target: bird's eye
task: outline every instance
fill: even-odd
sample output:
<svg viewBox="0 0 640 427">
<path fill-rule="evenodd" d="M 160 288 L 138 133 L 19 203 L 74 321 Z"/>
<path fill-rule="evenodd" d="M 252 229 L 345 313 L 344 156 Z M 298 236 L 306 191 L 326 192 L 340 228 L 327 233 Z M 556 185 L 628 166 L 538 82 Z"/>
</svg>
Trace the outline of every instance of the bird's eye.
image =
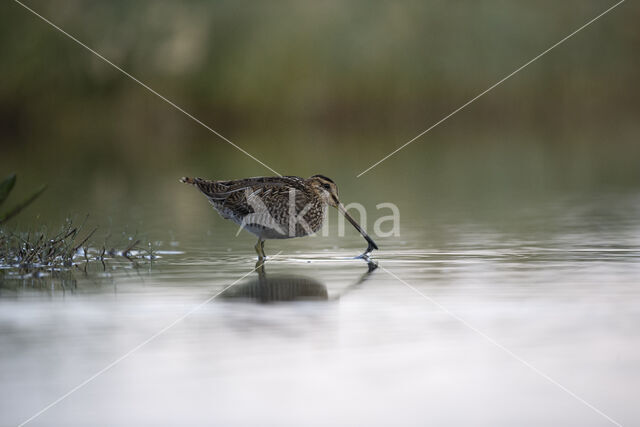
<svg viewBox="0 0 640 427">
<path fill-rule="evenodd" d="M 325 183 L 324 185 L 323 183 L 323 188 L 327 190 L 330 190 L 330 185 Z"/>
</svg>

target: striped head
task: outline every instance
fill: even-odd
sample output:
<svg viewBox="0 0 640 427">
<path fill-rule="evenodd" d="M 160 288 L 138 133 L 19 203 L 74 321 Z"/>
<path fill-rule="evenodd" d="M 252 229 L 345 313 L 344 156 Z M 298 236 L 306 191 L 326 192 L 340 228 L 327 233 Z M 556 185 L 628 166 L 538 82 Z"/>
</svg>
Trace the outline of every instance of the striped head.
<svg viewBox="0 0 640 427">
<path fill-rule="evenodd" d="M 338 191 L 337 186 L 334 181 L 327 177 L 323 175 L 314 175 L 307 179 L 307 181 L 317 196 L 327 204 L 333 207 L 337 207 L 340 203 L 338 197 Z"/>
<path fill-rule="evenodd" d="M 307 179 L 307 181 L 313 190 L 324 202 L 333 207 L 336 207 L 340 213 L 344 215 L 345 217 L 362 235 L 368 243 L 368 247 L 363 256 L 369 253 L 374 249 L 378 249 L 377 245 L 357 222 L 350 216 L 345 208 L 339 200 L 337 187 L 334 181 L 327 177 L 322 175 L 314 175 Z"/>
</svg>

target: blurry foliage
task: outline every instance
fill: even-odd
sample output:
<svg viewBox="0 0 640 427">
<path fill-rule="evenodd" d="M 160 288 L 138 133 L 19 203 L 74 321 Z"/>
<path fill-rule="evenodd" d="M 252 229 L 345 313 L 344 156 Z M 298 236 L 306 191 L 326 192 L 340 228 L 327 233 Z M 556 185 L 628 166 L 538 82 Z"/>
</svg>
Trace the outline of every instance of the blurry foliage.
<svg viewBox="0 0 640 427">
<path fill-rule="evenodd" d="M 46 188 L 46 185 L 44 185 L 10 209 L 0 213 L 0 225 L 4 224 L 7 221 L 17 215 L 33 202 L 43 193 Z M 11 192 L 16 182 L 16 174 L 11 174 L 2 181 L 0 183 L 0 207 L 1 207 Z"/>
<path fill-rule="evenodd" d="M 598 0 L 543 1 L 539 2 L 477 1 L 384 2 L 380 1 L 325 2 L 171 1 L 84 1 L 65 2 L 41 1 L 30 3 L 35 9 L 103 55 L 222 132 L 240 128 L 276 129 L 309 126 L 365 128 L 411 124 L 411 128 L 435 121 L 598 14 L 608 5 Z M 16 4 L 5 4 L 0 19 L 0 115 L 3 144 L 15 143 L 18 137 L 46 135 L 52 132 L 90 139 L 140 132 L 137 144 L 145 145 L 195 132 L 197 127 L 139 86 Z M 625 4 L 519 75 L 475 108 L 477 121 L 502 117 L 556 124 L 569 117 L 629 115 L 638 108 L 638 96 L 630 87 L 640 67 L 638 21 L 638 8 Z"/>
<path fill-rule="evenodd" d="M 502 201 L 505 206 L 553 191 L 591 191 L 640 188 L 638 121 L 640 98 L 637 84 L 640 8 L 626 2 L 362 178 L 355 175 L 615 3 L 598 0 L 516 2 L 503 0 L 471 1 L 302 1 L 252 2 L 244 0 L 152 0 L 99 2 L 94 0 L 32 0 L 26 4 L 281 173 L 308 176 L 319 172 L 336 179 L 346 200 L 415 202 L 420 211 L 465 200 L 491 207 Z M 142 229 L 166 229 L 166 223 L 194 231 L 216 220 L 199 200 L 176 181 L 178 177 L 191 174 L 222 179 L 271 173 L 18 5 L 8 1 L 0 7 L 0 166 L 17 170 L 28 187 L 47 181 L 52 188 L 43 195 L 38 218 L 56 225 L 73 213 L 89 211 L 100 223 L 131 224 L 133 218 L 143 219 Z M 14 219 L 17 227 L 23 224 L 23 216 Z"/>
</svg>

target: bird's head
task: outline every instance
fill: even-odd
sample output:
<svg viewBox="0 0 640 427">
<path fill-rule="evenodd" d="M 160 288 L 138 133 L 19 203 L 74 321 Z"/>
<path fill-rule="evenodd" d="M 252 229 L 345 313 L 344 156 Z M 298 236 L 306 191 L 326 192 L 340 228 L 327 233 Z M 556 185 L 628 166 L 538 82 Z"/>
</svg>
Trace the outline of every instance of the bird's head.
<svg viewBox="0 0 640 427">
<path fill-rule="evenodd" d="M 338 197 L 338 190 L 336 185 L 334 181 L 327 177 L 322 175 L 312 175 L 308 180 L 313 191 L 327 204 L 333 207 L 338 207 L 340 203 Z"/>
<path fill-rule="evenodd" d="M 313 175 L 307 180 L 312 188 L 316 193 L 324 202 L 333 207 L 336 207 L 345 217 L 362 235 L 368 243 L 368 248 L 364 255 L 369 253 L 374 249 L 379 249 L 376 244 L 364 230 L 348 213 L 338 198 L 338 190 L 334 181 L 327 177 L 322 175 Z"/>
</svg>

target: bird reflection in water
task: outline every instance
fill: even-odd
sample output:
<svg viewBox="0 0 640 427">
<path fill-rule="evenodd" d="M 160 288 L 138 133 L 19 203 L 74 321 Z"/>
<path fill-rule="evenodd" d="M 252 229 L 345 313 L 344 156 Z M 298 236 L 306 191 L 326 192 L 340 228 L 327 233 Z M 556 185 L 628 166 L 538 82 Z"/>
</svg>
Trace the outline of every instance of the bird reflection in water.
<svg viewBox="0 0 640 427">
<path fill-rule="evenodd" d="M 257 276 L 245 282 L 229 288 L 220 295 L 220 299 L 250 301 L 261 303 L 303 301 L 328 301 L 338 299 L 364 282 L 377 267 L 372 261 L 367 262 L 367 271 L 352 284 L 348 286 L 337 295 L 330 296 L 325 284 L 315 278 L 301 275 L 279 274 L 267 274 L 263 261 L 258 261 L 256 268 Z"/>
</svg>

